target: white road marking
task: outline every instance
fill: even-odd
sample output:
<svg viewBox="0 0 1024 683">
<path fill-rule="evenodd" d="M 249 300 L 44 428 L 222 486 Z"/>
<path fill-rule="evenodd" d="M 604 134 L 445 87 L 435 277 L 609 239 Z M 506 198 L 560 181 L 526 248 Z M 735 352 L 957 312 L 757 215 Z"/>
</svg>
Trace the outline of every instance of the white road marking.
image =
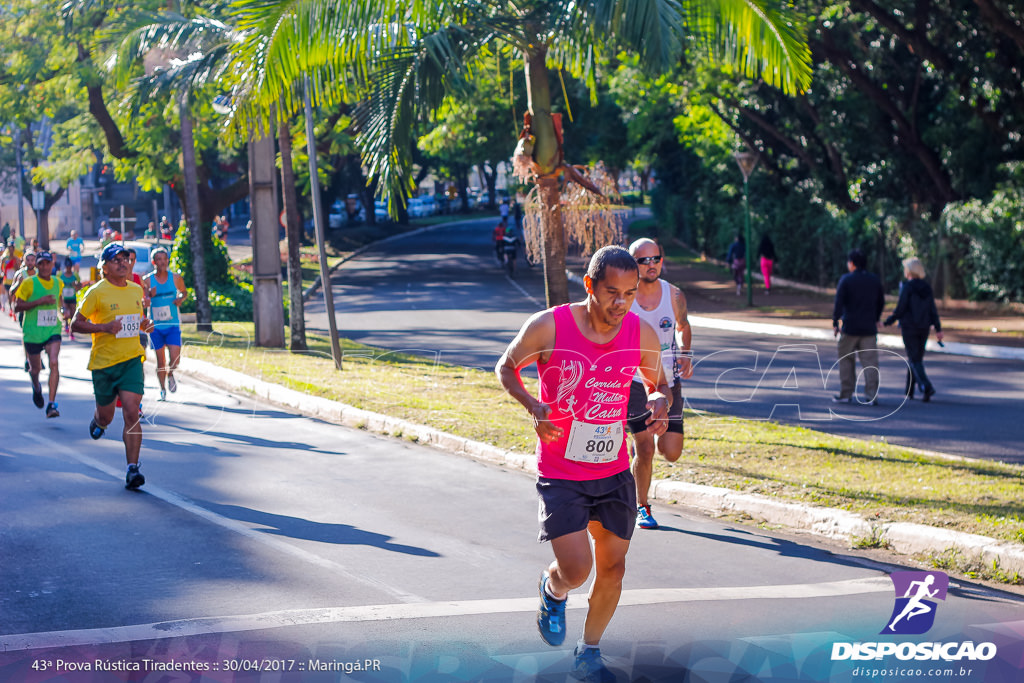
<svg viewBox="0 0 1024 683">
<path fill-rule="evenodd" d="M 117 627 L 4 635 L 0 637 L 0 651 L 6 652 L 57 647 L 86 646 L 190 636 L 262 630 L 293 626 L 413 619 L 455 617 L 504 613 L 532 612 L 537 609 L 537 597 L 519 598 L 430 602 L 273 611 L 260 614 L 197 618 Z M 892 591 L 892 583 L 887 576 L 813 584 L 706 588 L 640 589 L 623 591 L 619 607 L 654 604 L 762 599 L 795 599 L 833 597 Z M 569 609 L 584 609 L 588 605 L 582 593 L 570 598 Z"/>
<path fill-rule="evenodd" d="M 281 540 L 276 537 L 251 528 L 239 522 L 202 507 L 172 492 L 148 484 L 139 492 L 148 494 L 214 524 L 271 548 L 329 571 L 337 577 L 372 588 L 403 602 L 425 602 L 424 598 L 381 582 L 364 573 L 357 573 L 339 564 Z M 53 452 L 60 452 L 119 481 L 123 481 L 124 473 L 99 461 L 69 449 L 51 440 L 33 433 L 23 433 L 23 436 L 43 444 Z"/>
<path fill-rule="evenodd" d="M 507 281 L 536 306 L 544 309 L 544 304 L 530 294 L 506 272 L 505 277 Z"/>
</svg>

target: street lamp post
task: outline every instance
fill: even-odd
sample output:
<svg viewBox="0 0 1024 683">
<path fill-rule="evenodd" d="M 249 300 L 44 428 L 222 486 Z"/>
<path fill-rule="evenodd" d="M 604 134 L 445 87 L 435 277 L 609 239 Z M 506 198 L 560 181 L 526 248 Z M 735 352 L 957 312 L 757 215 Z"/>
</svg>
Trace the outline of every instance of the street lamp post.
<svg viewBox="0 0 1024 683">
<path fill-rule="evenodd" d="M 750 214 L 748 196 L 748 180 L 757 163 L 758 156 L 750 150 L 733 154 L 743 175 L 744 185 L 744 202 L 745 212 L 746 270 L 747 306 L 753 306 L 752 287 L 752 256 L 753 252 L 750 229 Z"/>
</svg>

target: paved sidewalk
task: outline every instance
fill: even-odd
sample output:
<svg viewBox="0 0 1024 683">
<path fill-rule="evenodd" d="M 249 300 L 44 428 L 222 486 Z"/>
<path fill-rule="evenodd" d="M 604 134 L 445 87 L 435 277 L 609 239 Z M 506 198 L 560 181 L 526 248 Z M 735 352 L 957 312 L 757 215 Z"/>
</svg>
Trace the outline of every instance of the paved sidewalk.
<svg viewBox="0 0 1024 683">
<path fill-rule="evenodd" d="M 683 263 L 669 260 L 664 276 L 684 290 L 691 315 L 727 320 L 779 325 L 818 332 L 818 337 L 832 338 L 831 318 L 835 289 L 820 289 L 774 277 L 771 295 L 766 294 L 759 272 L 754 275 L 754 308 L 746 307 L 746 292 L 737 297 L 735 285 L 724 265 L 711 262 Z M 938 306 L 947 348 L 952 344 L 967 344 L 1021 349 L 1020 355 L 994 356 L 1024 358 L 1024 305 L 1004 306 L 979 304 L 961 301 L 939 302 Z M 894 326 L 879 331 L 899 341 L 898 327 Z M 887 297 L 886 311 L 882 319 L 895 308 L 895 297 Z M 929 351 L 952 352 L 936 347 L 933 335 Z M 902 348 L 901 339 L 897 347 Z"/>
</svg>

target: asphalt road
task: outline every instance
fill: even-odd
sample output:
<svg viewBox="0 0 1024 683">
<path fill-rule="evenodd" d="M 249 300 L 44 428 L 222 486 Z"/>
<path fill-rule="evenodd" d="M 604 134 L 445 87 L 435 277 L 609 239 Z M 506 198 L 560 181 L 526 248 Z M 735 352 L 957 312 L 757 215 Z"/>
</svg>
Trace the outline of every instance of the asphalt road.
<svg viewBox="0 0 1024 683">
<path fill-rule="evenodd" d="M 1023 463 L 1024 363 L 930 353 L 926 358 L 928 372 L 939 392 L 929 404 L 903 400 L 906 364 L 902 354 L 880 350 L 882 374 L 880 406 L 832 404 L 829 397 L 838 392 L 836 344 L 694 328 L 696 371 L 683 390 L 691 409 L 757 419 L 772 419 L 838 434 L 871 439 L 969 457 Z M 545 306 L 542 269 L 529 269 L 522 261 L 515 281 L 507 277 L 494 260 L 490 234 L 493 218 L 440 227 L 391 240 L 347 263 L 332 279 L 340 334 L 371 345 L 430 356 L 445 362 L 491 370 L 505 347 L 528 317 Z M 307 326 L 327 329 L 322 297 L 307 303 Z M 583 298 L 582 287 L 572 286 L 572 297 Z"/>
<path fill-rule="evenodd" d="M 536 501 L 531 477 L 404 442 L 303 418 L 186 379 L 167 403 L 156 402 L 152 367 L 148 379 L 142 465 L 148 484 L 136 493 L 123 489 L 124 462 L 117 421 L 100 442 L 86 436 L 92 405 L 84 342 L 68 343 L 62 352 L 61 417 L 49 421 L 32 404 L 15 329 L 7 318 L 0 320 L 0 398 L 5 408 L 0 474 L 0 681 L 234 680 L 255 681 L 565 681 L 586 601 L 581 590 L 570 599 L 568 643 L 559 649 L 544 645 L 535 631 L 536 579 L 550 559 L 550 548 L 536 542 Z M 620 681 L 849 681 L 860 662 L 831 660 L 834 643 L 878 640 L 895 604 L 887 567 L 805 538 L 740 526 L 655 505 L 663 531 L 638 533 L 631 546 L 622 602 L 602 646 Z M 989 662 L 914 663 L 914 667 L 972 669 L 956 681 L 995 683 L 1020 679 L 1022 621 L 1021 598 L 971 585 L 954 585 L 938 609 L 928 640 L 994 641 L 1000 655 Z M 208 673 L 160 674 L 156 666 L 209 667 Z M 138 673 L 111 670 L 148 666 Z"/>
</svg>

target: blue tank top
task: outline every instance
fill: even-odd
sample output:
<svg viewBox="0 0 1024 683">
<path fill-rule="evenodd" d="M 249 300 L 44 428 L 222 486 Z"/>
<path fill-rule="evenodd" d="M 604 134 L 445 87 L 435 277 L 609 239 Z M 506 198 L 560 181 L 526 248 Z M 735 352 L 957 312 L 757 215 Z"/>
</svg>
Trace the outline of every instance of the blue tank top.
<svg viewBox="0 0 1024 683">
<path fill-rule="evenodd" d="M 174 302 L 177 296 L 178 292 L 174 279 L 174 274 L 168 271 L 166 281 L 162 284 L 158 281 L 156 271 L 152 271 L 147 277 L 157 292 L 151 297 L 150 318 L 156 327 L 171 327 L 180 326 L 180 321 L 178 307 Z"/>
</svg>

